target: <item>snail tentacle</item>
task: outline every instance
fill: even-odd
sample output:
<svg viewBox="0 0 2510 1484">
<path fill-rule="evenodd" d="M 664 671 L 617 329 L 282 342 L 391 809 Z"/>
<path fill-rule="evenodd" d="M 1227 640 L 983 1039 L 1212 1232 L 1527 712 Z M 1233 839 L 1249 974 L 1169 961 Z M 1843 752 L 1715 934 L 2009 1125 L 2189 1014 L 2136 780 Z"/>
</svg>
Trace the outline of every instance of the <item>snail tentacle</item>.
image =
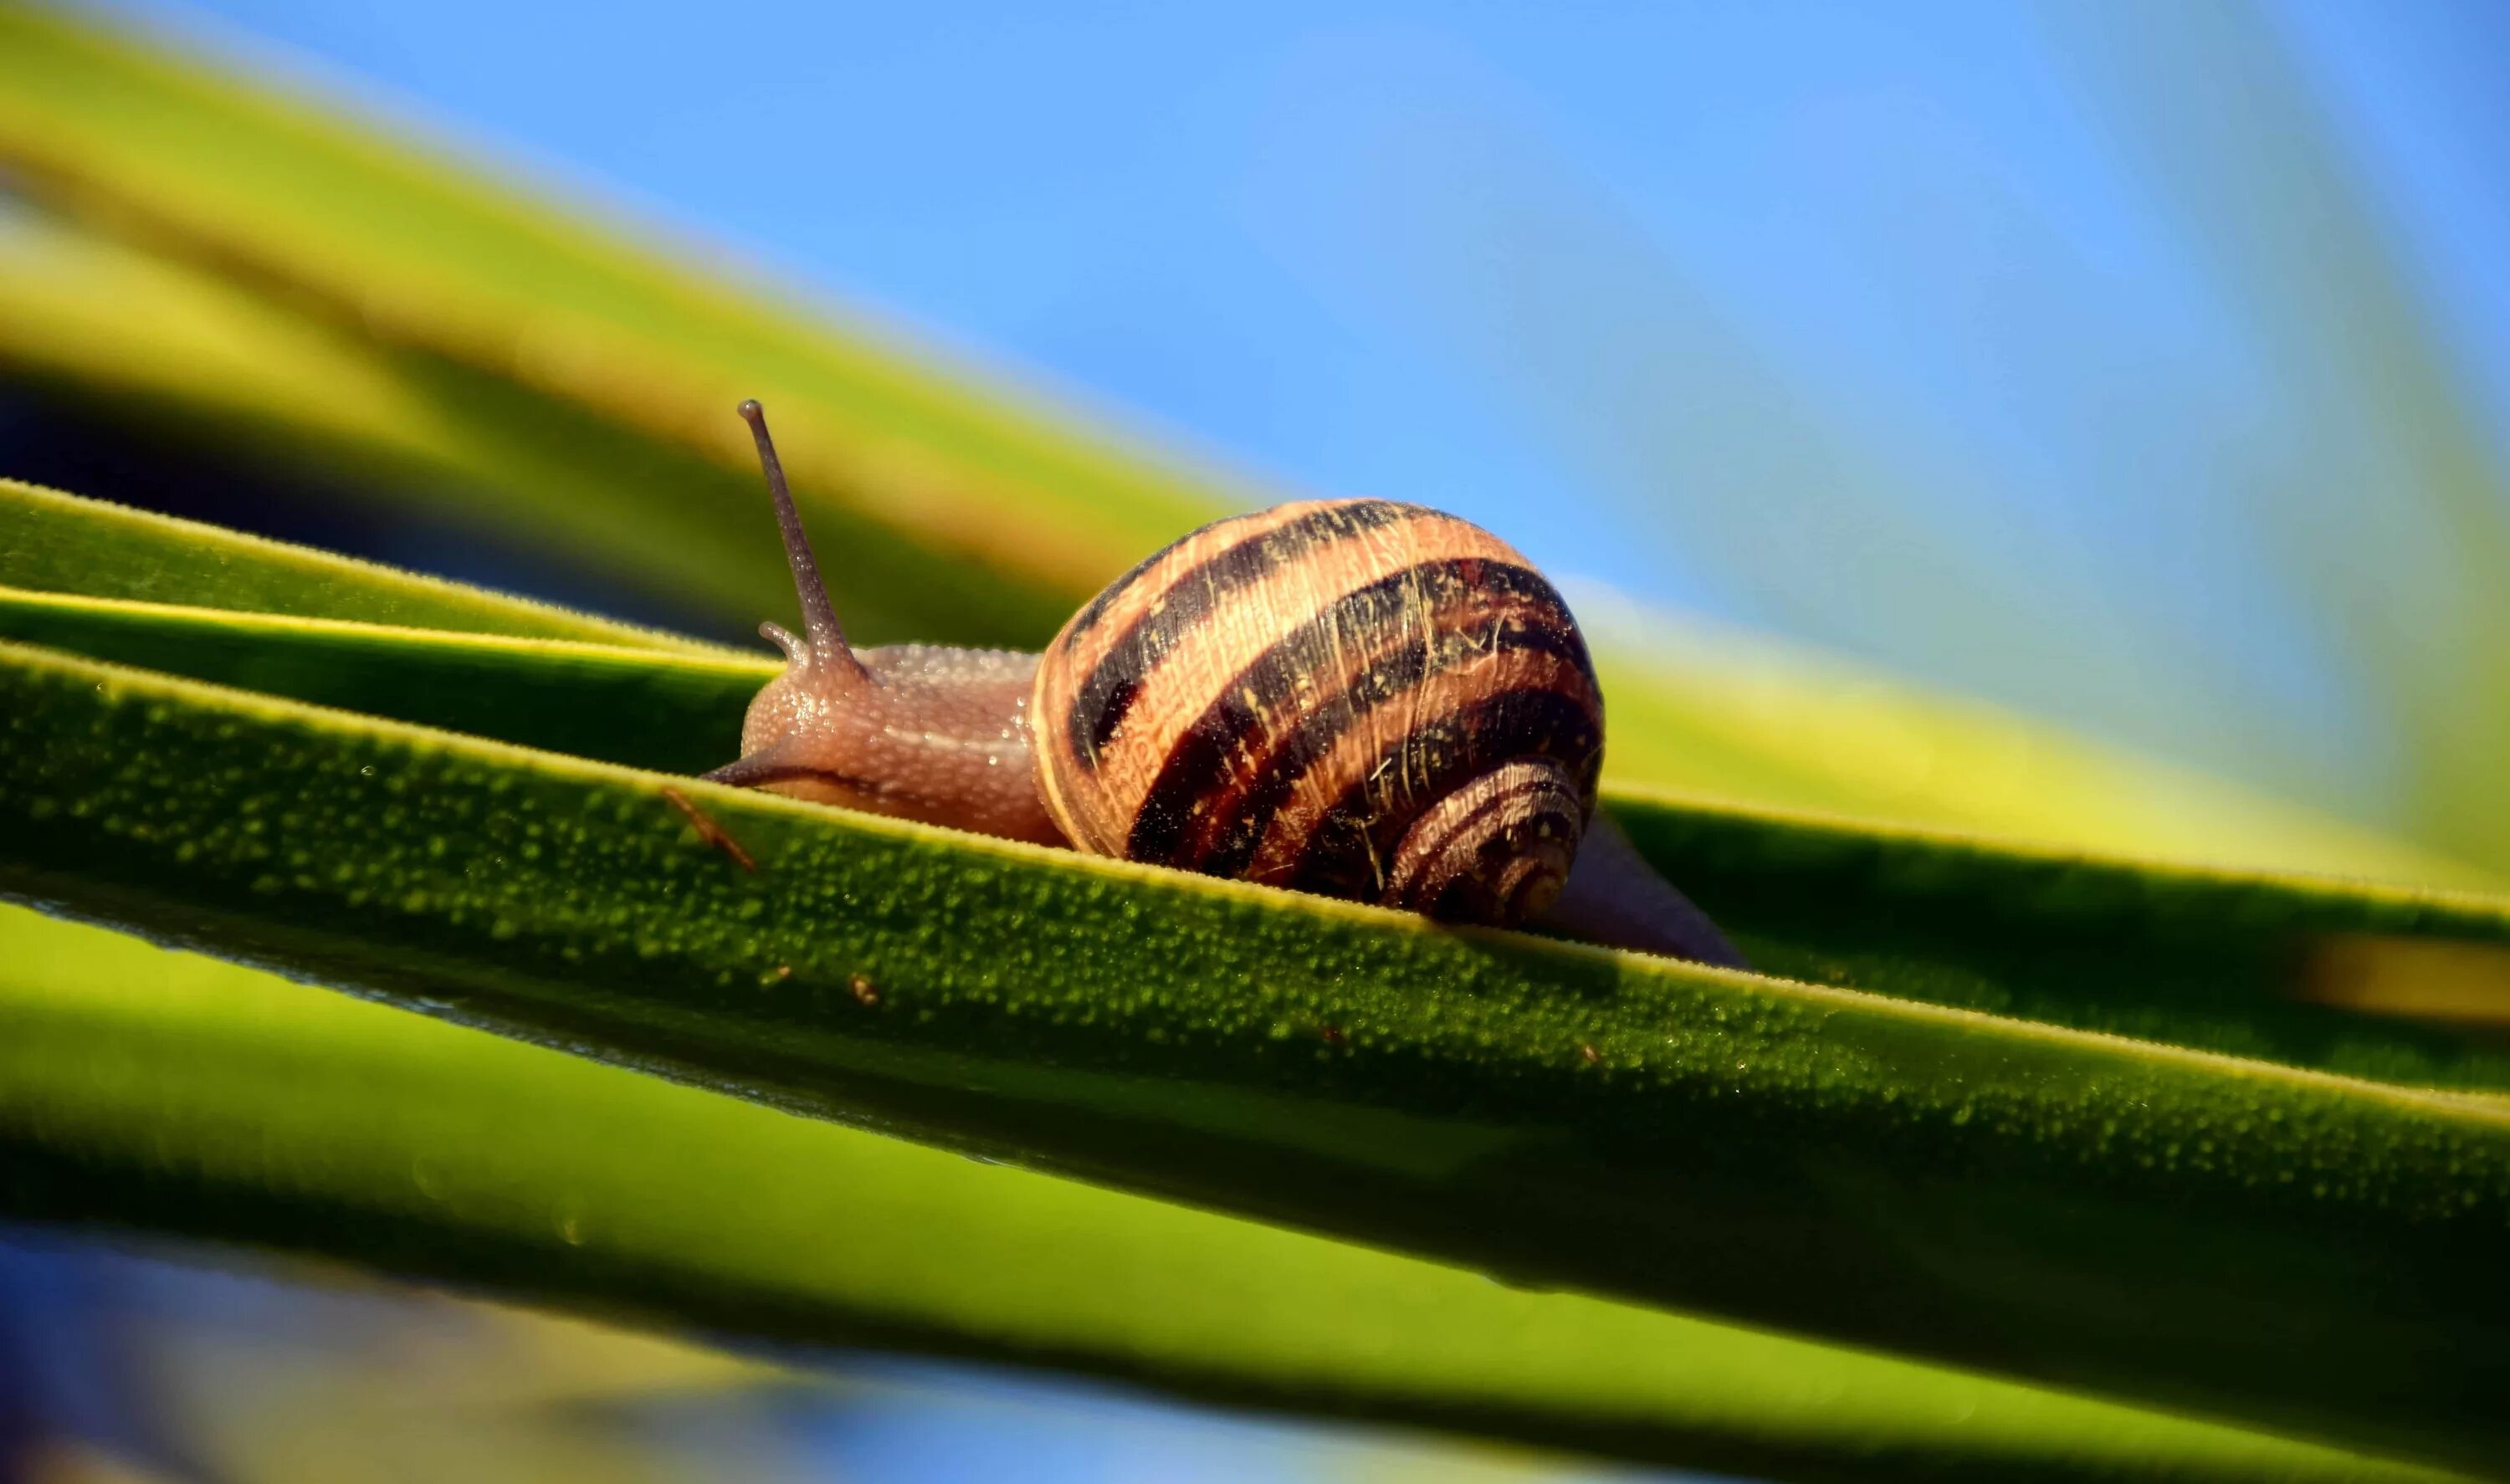
<svg viewBox="0 0 2510 1484">
<path fill-rule="evenodd" d="M 742 401 L 737 410 L 750 428 L 765 479 L 768 483 L 805 624 L 803 642 L 797 654 L 792 635 L 780 628 L 769 633 L 764 626 L 761 632 L 779 645 L 795 665 L 844 671 L 869 678 L 848 643 L 807 536 L 759 401 L 751 400 Z"/>
</svg>

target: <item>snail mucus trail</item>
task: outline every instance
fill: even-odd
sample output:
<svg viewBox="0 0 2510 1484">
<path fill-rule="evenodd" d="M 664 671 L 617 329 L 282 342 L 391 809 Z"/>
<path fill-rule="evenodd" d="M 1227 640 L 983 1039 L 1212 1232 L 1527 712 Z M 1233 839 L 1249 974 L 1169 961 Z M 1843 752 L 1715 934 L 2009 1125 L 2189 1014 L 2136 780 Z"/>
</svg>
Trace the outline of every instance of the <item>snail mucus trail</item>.
<svg viewBox="0 0 2510 1484">
<path fill-rule="evenodd" d="M 1043 655 L 914 644 L 856 650 L 846 642 L 757 401 L 739 408 L 752 431 L 801 603 L 803 633 L 762 625 L 788 664 L 748 707 L 739 759 L 705 779 L 905 818 L 1414 910 L 1440 920 L 1552 929 L 1585 940 L 1739 968 L 1745 961 L 1707 917 L 1655 872 L 1593 803 L 1603 742 L 1602 699 L 1580 635 L 1556 591 L 1508 546 L 1469 523 L 1421 507 L 1370 500 L 1303 502 L 1213 522 L 1155 553 L 1076 613 Z"/>
</svg>

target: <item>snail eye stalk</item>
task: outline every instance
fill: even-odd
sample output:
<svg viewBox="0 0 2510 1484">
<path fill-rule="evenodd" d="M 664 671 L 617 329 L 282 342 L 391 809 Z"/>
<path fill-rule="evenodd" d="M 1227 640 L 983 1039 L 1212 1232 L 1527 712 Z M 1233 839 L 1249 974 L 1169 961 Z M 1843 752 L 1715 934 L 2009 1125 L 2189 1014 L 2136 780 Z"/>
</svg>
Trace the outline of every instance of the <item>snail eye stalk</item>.
<svg viewBox="0 0 2510 1484">
<path fill-rule="evenodd" d="M 737 412 L 751 428 L 763 473 L 769 487 L 804 620 L 804 638 L 811 663 L 841 664 L 865 679 L 869 676 L 848 644 L 806 534 L 765 419 L 762 404 L 754 399 L 742 401 Z"/>
</svg>

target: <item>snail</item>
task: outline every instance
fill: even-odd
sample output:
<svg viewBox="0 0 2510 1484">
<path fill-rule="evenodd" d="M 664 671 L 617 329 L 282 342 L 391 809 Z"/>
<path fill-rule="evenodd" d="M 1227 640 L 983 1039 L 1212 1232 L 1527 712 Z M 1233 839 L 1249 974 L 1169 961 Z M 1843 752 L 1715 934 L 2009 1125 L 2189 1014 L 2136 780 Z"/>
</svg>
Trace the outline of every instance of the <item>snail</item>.
<svg viewBox="0 0 2510 1484">
<path fill-rule="evenodd" d="M 743 401 L 800 599 L 804 632 L 762 625 L 788 664 L 747 708 L 739 759 L 704 779 L 962 829 L 1401 908 L 1448 922 L 1550 928 L 1594 941 L 1740 968 L 1742 956 L 1593 806 L 1604 740 L 1602 696 L 1582 638 L 1560 594 L 1511 548 L 1472 523 L 1419 506 L 1373 499 L 1293 503 L 1206 524 L 1148 557 L 1075 613 L 1043 655 L 913 644 L 857 650 L 848 644 L 800 520 L 759 403 Z"/>
</svg>

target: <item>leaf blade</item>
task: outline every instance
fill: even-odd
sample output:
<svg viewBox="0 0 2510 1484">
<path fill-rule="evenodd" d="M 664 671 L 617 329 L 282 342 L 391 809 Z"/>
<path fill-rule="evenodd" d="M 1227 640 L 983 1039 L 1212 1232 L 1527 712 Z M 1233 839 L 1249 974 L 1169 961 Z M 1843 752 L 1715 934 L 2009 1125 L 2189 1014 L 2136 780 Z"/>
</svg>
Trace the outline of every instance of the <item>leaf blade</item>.
<svg viewBox="0 0 2510 1484">
<path fill-rule="evenodd" d="M 2464 1100 L 1916 1005 L 1426 927 L 1398 917 L 686 784 L 762 863 L 747 876 L 683 836 L 651 777 L 12 649 L 0 874 L 12 895 L 61 903 L 522 1034 L 966 1148 L 1356 1236 L 1505 1273 L 2032 1374 L 2471 1463 L 2499 1446 L 2497 1415 L 2478 1405 L 2504 1322 L 2484 1282 L 2510 1201 L 2510 1114 Z M 2402 893 L 2347 899 L 2365 923 L 2405 932 L 2460 909 Z M 2457 926 L 2510 932 L 2498 909 Z"/>
<path fill-rule="evenodd" d="M 2225 876 L 2132 856 L 2087 855 L 1614 788 L 1605 800 L 1667 877 L 1688 884 L 1767 969 L 1788 977 L 2392 1083 L 2510 1091 L 2510 1060 L 2481 1008 L 2489 999 L 2510 1004 L 2510 954 L 2464 940 L 2450 967 L 2324 902 L 2328 882 L 2302 877 Z M 693 776 L 732 758 L 747 698 L 778 670 L 774 663 L 257 616 L 0 590 L 0 636 L 219 684 L 625 766 Z M 2376 989 L 2405 963 L 2414 986 L 2454 978 L 2471 1006 L 2455 1017 L 2383 1008 Z M 2269 892 L 2277 904 L 2260 913 L 2251 891 Z"/>
<path fill-rule="evenodd" d="M 684 637 L 169 515 L 134 510 L 0 477 L 0 586 L 174 606 L 604 643 L 694 653 L 724 653 Z"/>
<path fill-rule="evenodd" d="M 1789 1477 L 2034 1473 L 2090 1480 L 2207 1474 L 2252 1480 L 2438 1479 L 2429 1469 L 1618 1306 L 1502 1288 L 1463 1273 L 927 1151 L 458 1029 L 112 934 L 0 907 L 0 1014 L 15 1031 L 0 1049 L 0 1196 L 13 1207 L 268 1243 L 553 1300 L 806 1341 L 866 1343 L 1084 1370 L 1230 1402 L 1425 1424 L 1651 1460 Z"/>
</svg>

